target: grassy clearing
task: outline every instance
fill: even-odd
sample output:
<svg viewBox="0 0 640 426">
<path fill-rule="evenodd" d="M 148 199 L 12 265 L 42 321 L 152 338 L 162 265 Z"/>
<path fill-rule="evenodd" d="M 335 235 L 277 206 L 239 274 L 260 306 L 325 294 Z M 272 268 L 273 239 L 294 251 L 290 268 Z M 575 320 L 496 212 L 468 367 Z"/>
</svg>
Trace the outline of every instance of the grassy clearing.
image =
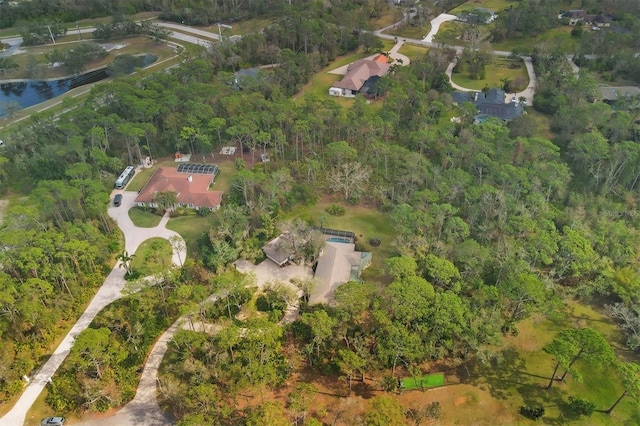
<svg viewBox="0 0 640 426">
<path fill-rule="evenodd" d="M 135 226 L 145 228 L 152 228 L 157 226 L 161 222 L 162 217 L 156 214 L 138 207 L 134 207 L 128 210 L 128 214 Z"/>
<path fill-rule="evenodd" d="M 436 373 L 434 374 L 430 374 L 415 378 L 413 377 L 407 378 L 402 381 L 403 386 L 404 390 L 409 390 L 420 389 L 422 390 L 442 386 L 444 385 L 445 379 L 444 373 Z"/>
<path fill-rule="evenodd" d="M 554 138 L 554 135 L 550 128 L 552 117 L 535 110 L 532 108 L 527 107 L 526 112 L 527 116 L 535 122 L 536 126 L 535 136 L 551 140 Z"/>
<path fill-rule="evenodd" d="M 428 52 L 428 48 L 421 46 L 410 44 L 405 43 L 399 50 L 398 52 L 407 56 L 412 62 L 420 57 L 424 56 Z"/>
<path fill-rule="evenodd" d="M 501 11 L 508 8 L 514 4 L 514 2 L 509 0 L 469 0 L 469 1 L 453 9 L 449 13 L 455 15 L 461 12 L 466 11 L 473 10 L 477 8 L 485 8 L 497 12 Z"/>
<path fill-rule="evenodd" d="M 380 273 L 384 260 L 394 254 L 393 244 L 396 234 L 389 222 L 388 217 L 375 209 L 362 206 L 345 205 L 346 211 L 345 216 L 331 216 L 324 210 L 333 203 L 329 202 L 320 202 L 312 206 L 298 206 L 285 216 L 289 219 L 301 219 L 315 226 L 319 226 L 322 217 L 324 227 L 354 232 L 356 234 L 358 247 L 373 254 L 372 265 L 363 272 L 364 279 L 376 281 L 380 279 Z M 381 245 L 373 248 L 368 242 L 373 237 L 381 239 Z"/>
<path fill-rule="evenodd" d="M 199 252 L 197 241 L 203 233 L 207 232 L 211 226 L 212 216 L 200 217 L 202 216 L 184 216 L 180 217 L 172 218 L 167 222 L 167 228 L 176 232 L 185 240 L 187 251 L 187 257 L 194 258 L 198 256 Z"/>
<path fill-rule="evenodd" d="M 410 23 L 403 23 L 395 28 L 391 28 L 385 31 L 385 35 L 386 34 L 392 35 L 400 38 L 405 37 L 405 38 L 422 39 L 428 34 L 431 28 L 430 22 L 422 26 L 411 25 Z"/>
<path fill-rule="evenodd" d="M 464 24 L 460 22 L 451 21 L 447 21 L 440 25 L 438 33 L 435 35 L 434 40 L 435 42 L 447 45 L 457 45 L 464 46 L 465 42 L 462 40 L 460 38 Z"/>
<path fill-rule="evenodd" d="M 531 423 L 517 414 L 518 407 L 524 404 L 545 407 L 546 413 L 543 420 L 545 424 L 593 425 L 638 424 L 640 415 L 630 400 L 623 400 L 610 417 L 599 412 L 586 419 L 576 417 L 567 407 L 569 396 L 586 399 L 594 403 L 599 411 L 608 408 L 622 392 L 620 381 L 610 366 L 601 369 L 593 368 L 578 361 L 575 365 L 585 380 L 581 383 L 570 376 L 562 383 L 555 381 L 551 389 L 546 389 L 555 364 L 555 359 L 543 351 L 543 347 L 550 342 L 560 330 L 571 327 L 593 327 L 608 337 L 615 346 L 620 336 L 620 330 L 592 306 L 569 302 L 561 315 L 553 319 L 546 319 L 540 316 L 535 316 L 518 324 L 519 335 L 505 337 L 496 350 L 498 357 L 495 362 L 488 365 L 477 363 L 468 367 L 468 378 L 463 381 L 476 387 L 478 400 L 476 404 L 483 407 L 501 404 L 506 405 L 512 416 L 523 424 Z M 461 409 L 448 414 L 442 420 L 450 424 L 466 424 L 472 410 Z M 474 418 L 478 424 L 491 424 L 491 417 L 478 412 Z M 635 355 L 636 363 L 639 356 Z M 503 424 L 516 422 L 510 421 Z"/>
<path fill-rule="evenodd" d="M 152 238 L 145 241 L 139 246 L 131 263 L 131 267 L 135 272 L 139 273 L 140 277 L 144 277 L 155 274 L 167 269 L 171 265 L 172 255 L 172 249 L 170 243 L 163 238 Z"/>
<path fill-rule="evenodd" d="M 394 8 L 386 7 L 383 11 L 380 16 L 370 21 L 372 29 L 377 29 L 386 27 L 402 19 L 402 11 L 398 8 Z"/>
<path fill-rule="evenodd" d="M 536 37 L 523 37 L 515 38 L 496 43 L 492 43 L 491 46 L 492 50 L 512 51 L 516 49 L 531 50 L 536 44 L 545 43 L 555 46 L 560 46 L 564 52 L 574 51 L 578 44 L 579 40 L 571 36 L 570 33 L 573 27 L 567 26 L 558 26 Z"/>
<path fill-rule="evenodd" d="M 513 81 L 518 78 L 522 79 L 524 83 L 520 89 L 523 90 L 528 85 L 529 81 L 527 72 L 523 62 L 511 60 L 499 57 L 495 57 L 492 61 L 486 68 L 486 78 L 482 80 L 470 79 L 467 73 L 453 73 L 452 78 L 453 82 L 463 87 L 472 89 L 481 90 L 485 87 L 493 88 L 494 87 L 502 87 L 503 84 L 501 80 L 506 78 Z M 517 65 L 517 69 L 511 67 Z"/>
<path fill-rule="evenodd" d="M 216 163 L 219 169 L 219 173 L 216 177 L 214 183 L 210 188 L 211 190 L 218 191 L 228 192 L 230 188 L 230 182 L 232 177 L 236 174 L 237 170 L 235 167 L 234 162 L 230 160 L 226 160 Z"/>
</svg>

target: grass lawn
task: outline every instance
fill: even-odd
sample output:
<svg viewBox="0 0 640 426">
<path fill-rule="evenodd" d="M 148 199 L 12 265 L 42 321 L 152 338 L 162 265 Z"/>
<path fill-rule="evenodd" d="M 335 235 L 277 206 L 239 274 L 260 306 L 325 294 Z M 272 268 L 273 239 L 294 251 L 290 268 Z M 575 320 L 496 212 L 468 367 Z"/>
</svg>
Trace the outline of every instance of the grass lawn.
<svg viewBox="0 0 640 426">
<path fill-rule="evenodd" d="M 162 218 L 162 217 L 156 214 L 138 207 L 134 207 L 128 210 L 128 214 L 134 225 L 139 227 L 146 228 L 152 228 L 158 225 Z"/>
<path fill-rule="evenodd" d="M 512 81 L 518 78 L 523 79 L 523 84 L 520 88 L 521 91 L 528 85 L 529 81 L 526 69 L 522 61 L 515 61 L 500 57 L 494 57 L 491 63 L 486 68 L 486 78 L 482 80 L 475 80 L 470 78 L 466 72 L 456 73 L 452 73 L 452 80 L 457 84 L 463 87 L 472 89 L 481 90 L 487 86 L 490 88 L 503 86 L 502 79 L 507 78 Z M 511 68 L 513 64 L 517 64 L 517 68 Z"/>
<path fill-rule="evenodd" d="M 418 26 L 412 25 L 408 23 L 404 23 L 396 28 L 390 28 L 383 33 L 395 36 L 399 38 L 404 38 L 423 39 L 429 32 L 431 28 L 431 24 L 427 22 L 424 26 Z"/>
<path fill-rule="evenodd" d="M 497 12 L 504 10 L 515 4 L 513 1 L 507 0 L 470 0 L 466 2 L 446 13 L 455 15 L 463 11 L 468 11 L 473 10 L 477 8 L 485 8 Z"/>
<path fill-rule="evenodd" d="M 427 389 L 444 385 L 445 379 L 444 373 L 436 373 L 432 374 L 426 375 L 416 378 L 412 377 L 404 379 L 402 382 L 404 390 L 423 389 Z"/>
<path fill-rule="evenodd" d="M 329 205 L 342 203 L 320 202 L 312 206 L 298 206 L 286 215 L 286 218 L 295 219 L 302 219 L 314 226 L 320 226 L 320 219 L 324 217 L 323 227 L 355 232 L 359 249 L 373 253 L 372 265 L 363 272 L 364 279 L 379 280 L 384 260 L 394 254 L 393 244 L 396 234 L 385 215 L 375 209 L 361 206 L 344 205 L 346 212 L 344 216 L 333 216 L 324 211 Z M 381 239 L 381 245 L 373 248 L 368 242 L 373 237 Z"/>
<path fill-rule="evenodd" d="M 166 228 L 176 232 L 182 236 L 186 243 L 187 253 L 187 257 L 194 258 L 199 253 L 197 245 L 197 240 L 203 233 L 208 231 L 211 225 L 212 215 L 203 217 L 201 216 L 183 216 L 169 219 Z"/>
<path fill-rule="evenodd" d="M 171 265 L 172 255 L 172 249 L 170 243 L 163 238 L 152 238 L 145 241 L 139 246 L 131 263 L 131 267 L 134 271 L 139 273 L 141 278 L 161 272 L 166 269 Z"/>
<path fill-rule="evenodd" d="M 546 42 L 556 46 L 560 46 L 563 51 L 567 52 L 574 51 L 578 44 L 579 39 L 571 37 L 570 33 L 573 27 L 567 26 L 558 26 L 536 37 L 520 37 L 502 41 L 498 43 L 491 43 L 491 50 L 512 51 L 516 49 L 532 50 L 535 45 L 541 43 Z"/>
<path fill-rule="evenodd" d="M 576 417 L 568 408 L 568 397 L 572 396 L 592 401 L 600 411 L 608 408 L 622 392 L 620 381 L 610 366 L 601 369 L 588 366 L 579 361 L 574 365 L 583 377 L 582 384 L 569 375 L 564 383 L 555 381 L 551 389 L 546 389 L 555 365 L 555 359 L 544 351 L 543 347 L 550 342 L 560 330 L 572 327 L 592 327 L 608 337 L 616 349 L 620 347 L 617 343 L 621 337 L 619 328 L 592 306 L 570 301 L 558 318 L 551 319 L 535 316 L 518 324 L 518 336 L 506 336 L 495 349 L 499 359 L 486 365 L 477 362 L 468 367 L 469 377 L 462 382 L 475 386 L 474 395 L 476 399 L 473 404 L 461 404 L 455 413 L 445 413 L 442 420 L 446 424 L 466 424 L 469 418 L 474 418 L 478 424 L 491 424 L 492 418 L 477 410 L 478 406 L 487 408 L 486 413 L 492 413 L 491 406 L 503 404 L 513 417 L 523 424 L 533 424 L 517 414 L 518 407 L 522 405 L 544 406 L 546 413 L 543 419 L 544 424 L 595 425 L 640 424 L 640 414 L 630 398 L 625 398 L 610 416 L 602 413 L 594 413 L 589 419 Z M 501 422 L 494 419 L 495 424 L 515 424 L 513 420 Z M 629 352 L 618 349 L 619 358 Z M 638 362 L 640 357 L 633 353 L 633 361 Z"/>
<path fill-rule="evenodd" d="M 423 56 L 428 52 L 428 48 L 421 46 L 406 43 L 399 49 L 399 53 L 406 55 L 412 62 L 418 58 Z"/>
<path fill-rule="evenodd" d="M 464 24 L 460 22 L 452 21 L 443 22 L 440 26 L 438 32 L 434 38 L 434 42 L 443 44 L 448 45 L 457 45 L 464 46 L 466 43 L 462 40 L 459 39 L 461 35 Z"/>
<path fill-rule="evenodd" d="M 371 28 L 376 29 L 383 28 L 401 20 L 402 18 L 402 11 L 397 8 L 385 7 L 380 16 L 371 20 Z"/>
</svg>

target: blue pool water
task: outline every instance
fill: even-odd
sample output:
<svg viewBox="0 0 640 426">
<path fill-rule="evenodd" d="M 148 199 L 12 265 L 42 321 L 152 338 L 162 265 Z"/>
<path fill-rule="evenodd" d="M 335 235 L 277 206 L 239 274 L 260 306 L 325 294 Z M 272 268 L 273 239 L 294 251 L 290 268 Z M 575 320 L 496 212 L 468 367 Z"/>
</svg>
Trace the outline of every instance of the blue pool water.
<svg viewBox="0 0 640 426">
<path fill-rule="evenodd" d="M 336 237 L 332 237 L 326 240 L 328 242 L 347 243 L 350 243 L 350 240 L 345 238 Z"/>
</svg>

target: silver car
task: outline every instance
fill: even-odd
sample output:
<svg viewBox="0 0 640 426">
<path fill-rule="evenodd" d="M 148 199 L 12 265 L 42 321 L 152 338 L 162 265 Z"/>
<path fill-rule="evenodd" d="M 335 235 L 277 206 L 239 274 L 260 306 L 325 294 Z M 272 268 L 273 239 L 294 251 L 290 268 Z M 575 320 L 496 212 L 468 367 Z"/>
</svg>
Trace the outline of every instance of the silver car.
<svg viewBox="0 0 640 426">
<path fill-rule="evenodd" d="M 41 422 L 41 426 L 64 426 L 65 421 L 64 417 L 50 417 L 43 419 Z"/>
</svg>

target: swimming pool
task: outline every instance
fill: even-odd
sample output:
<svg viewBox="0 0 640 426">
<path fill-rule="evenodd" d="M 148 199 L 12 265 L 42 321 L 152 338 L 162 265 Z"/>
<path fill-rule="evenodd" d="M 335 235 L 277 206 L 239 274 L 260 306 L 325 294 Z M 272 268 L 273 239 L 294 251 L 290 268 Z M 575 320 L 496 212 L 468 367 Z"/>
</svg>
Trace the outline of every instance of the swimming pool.
<svg viewBox="0 0 640 426">
<path fill-rule="evenodd" d="M 346 243 L 350 243 L 351 241 L 349 239 L 345 238 L 336 237 L 332 237 L 328 239 L 325 241 L 329 242 Z"/>
</svg>

